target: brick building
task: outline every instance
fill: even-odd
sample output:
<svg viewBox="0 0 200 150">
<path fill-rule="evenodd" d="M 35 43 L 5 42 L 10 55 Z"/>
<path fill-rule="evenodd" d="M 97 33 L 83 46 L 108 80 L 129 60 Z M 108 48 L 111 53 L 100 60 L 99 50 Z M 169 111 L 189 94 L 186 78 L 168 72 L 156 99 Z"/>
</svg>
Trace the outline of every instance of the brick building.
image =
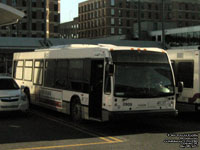
<svg viewBox="0 0 200 150">
<path fill-rule="evenodd" d="M 59 30 L 61 38 L 73 39 L 77 39 L 78 37 L 78 28 L 79 28 L 78 26 L 79 22 L 78 17 L 77 17 L 73 19 L 73 21 L 62 23 L 61 22 Z"/>
<path fill-rule="evenodd" d="M 199 13 L 200 7 L 200 1 L 195 0 L 88 0 L 79 4 L 79 38 L 99 38 L 117 35 L 125 35 L 129 39 L 133 39 L 135 34 L 139 28 L 134 29 L 134 24 L 138 24 L 140 26 L 137 22 L 151 22 L 154 30 L 160 30 L 160 25 L 158 25 L 162 22 L 163 2 L 164 1 L 164 21 L 168 23 L 175 23 L 175 27 L 184 27 L 198 25 L 200 24 L 200 17 Z M 144 31 L 141 28 L 140 31 Z"/>
<path fill-rule="evenodd" d="M 4 3 L 20 10 L 24 12 L 25 12 L 26 16 L 16 24 L 2 27 L 0 27 L 0 36 L 3 37 L 44 37 L 45 35 L 45 29 L 46 29 L 46 34 L 47 38 L 55 38 L 59 37 L 58 28 L 59 28 L 60 20 L 60 0 L 46 0 L 46 14 L 44 10 L 45 6 L 45 0 L 0 0 L 0 3 Z M 45 13 L 47 17 L 45 22 Z M 46 28 L 45 28 L 45 24 L 46 24 Z"/>
</svg>

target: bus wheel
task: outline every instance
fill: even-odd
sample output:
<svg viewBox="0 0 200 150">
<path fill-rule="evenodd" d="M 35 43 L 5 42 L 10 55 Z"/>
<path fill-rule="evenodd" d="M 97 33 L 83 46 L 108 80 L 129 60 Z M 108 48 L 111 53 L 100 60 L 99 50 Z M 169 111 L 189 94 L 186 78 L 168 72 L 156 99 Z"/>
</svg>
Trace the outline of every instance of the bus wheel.
<svg viewBox="0 0 200 150">
<path fill-rule="evenodd" d="M 79 100 L 77 99 L 76 99 L 72 101 L 71 106 L 71 116 L 72 120 L 76 122 L 80 122 L 82 119 L 82 115 L 81 104 Z"/>
</svg>

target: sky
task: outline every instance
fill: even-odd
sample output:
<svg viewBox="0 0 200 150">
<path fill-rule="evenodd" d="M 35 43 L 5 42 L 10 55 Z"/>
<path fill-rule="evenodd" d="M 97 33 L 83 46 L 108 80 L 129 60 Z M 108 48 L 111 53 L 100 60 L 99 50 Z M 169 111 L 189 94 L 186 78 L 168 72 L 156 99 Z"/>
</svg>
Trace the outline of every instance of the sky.
<svg viewBox="0 0 200 150">
<path fill-rule="evenodd" d="M 85 1 L 87 0 L 61 0 L 61 23 L 71 21 L 73 20 L 73 18 L 78 16 L 78 3 Z"/>
</svg>

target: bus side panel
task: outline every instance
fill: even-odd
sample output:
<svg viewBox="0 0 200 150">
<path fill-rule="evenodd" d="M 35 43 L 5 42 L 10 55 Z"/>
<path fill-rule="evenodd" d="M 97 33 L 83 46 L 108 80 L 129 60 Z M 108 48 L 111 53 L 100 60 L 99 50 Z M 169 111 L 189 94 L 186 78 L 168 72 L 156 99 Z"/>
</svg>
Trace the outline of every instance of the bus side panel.
<svg viewBox="0 0 200 150">
<path fill-rule="evenodd" d="M 82 107 L 82 115 L 83 119 L 89 119 L 89 107 L 88 109 L 89 101 L 89 94 L 77 92 L 68 91 L 64 90 L 62 95 L 63 99 L 63 108 L 62 112 L 69 114 L 70 114 L 70 103 L 72 99 L 72 97 L 76 95 L 77 96 L 81 99 L 80 100 Z"/>
<path fill-rule="evenodd" d="M 195 50 L 185 51 L 177 51 L 171 50 L 170 55 L 171 60 L 175 61 L 176 62 L 193 62 L 193 75 L 192 77 L 193 87 L 184 87 L 183 92 L 179 94 L 179 96 L 177 100 L 177 107 L 179 111 L 195 111 L 196 109 L 195 105 L 198 104 L 200 104 L 200 99 L 198 98 L 200 95 L 200 89 L 199 76 L 200 72 L 199 68 L 200 64 L 199 59 L 199 51 Z M 186 73 L 189 69 L 185 67 L 184 69 Z M 182 58 L 178 57 L 181 53 L 183 57 Z M 176 66 L 175 70 L 177 71 L 178 70 L 177 65 Z"/>
</svg>

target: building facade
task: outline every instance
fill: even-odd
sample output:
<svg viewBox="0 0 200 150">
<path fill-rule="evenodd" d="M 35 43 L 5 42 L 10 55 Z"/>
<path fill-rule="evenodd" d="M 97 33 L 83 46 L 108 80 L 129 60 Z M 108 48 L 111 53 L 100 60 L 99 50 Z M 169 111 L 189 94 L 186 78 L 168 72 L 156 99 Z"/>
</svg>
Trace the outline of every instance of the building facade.
<svg viewBox="0 0 200 150">
<path fill-rule="evenodd" d="M 167 29 L 165 31 L 165 44 L 167 48 L 180 47 L 189 47 L 196 46 L 196 47 L 200 45 L 200 25 L 196 26 L 186 27 L 179 28 Z M 163 38 L 162 35 L 162 31 L 160 30 L 156 30 L 158 31 L 152 31 L 150 32 L 150 36 L 151 36 L 153 41 L 160 42 L 161 42 Z"/>
<path fill-rule="evenodd" d="M 120 35 L 126 35 L 127 39 L 132 39 L 137 38 L 137 34 L 143 31 L 140 24 L 142 22 L 152 22 L 153 26 L 153 30 L 159 30 L 160 22 L 175 23 L 177 27 L 184 27 L 198 25 L 200 24 L 200 16 L 199 12 L 200 8 L 200 1 L 194 0 L 88 0 L 79 4 L 79 38 L 100 38 L 109 36 Z M 138 24 L 138 29 L 134 28 L 134 24 Z"/>
<path fill-rule="evenodd" d="M 0 36 L 3 37 L 41 37 L 54 38 L 58 38 L 59 36 L 58 29 L 59 31 L 60 17 L 60 0 L 0 0 L 0 3 L 3 3 L 9 5 L 22 11 L 26 14 L 26 16 L 16 24 L 2 27 L 0 29 Z M 46 5 L 46 12 L 45 9 L 45 3 Z"/>
<path fill-rule="evenodd" d="M 63 23 L 61 23 L 60 26 L 59 31 L 60 29 L 60 37 L 62 38 L 71 39 L 75 39 L 79 38 L 78 34 L 79 22 L 78 17 L 77 17 L 73 19 L 74 20 L 69 22 Z"/>
</svg>

